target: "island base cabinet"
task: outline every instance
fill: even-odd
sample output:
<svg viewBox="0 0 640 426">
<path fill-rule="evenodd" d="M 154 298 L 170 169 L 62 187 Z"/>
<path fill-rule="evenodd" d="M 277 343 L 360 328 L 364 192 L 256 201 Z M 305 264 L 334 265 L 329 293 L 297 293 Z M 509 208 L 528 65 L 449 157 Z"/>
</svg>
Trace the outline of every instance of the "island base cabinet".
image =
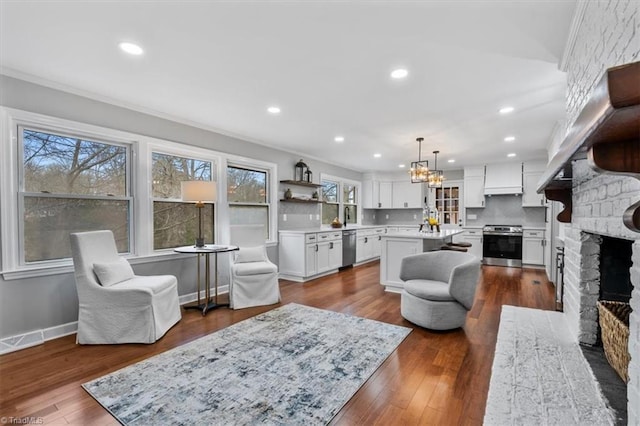
<svg viewBox="0 0 640 426">
<path fill-rule="evenodd" d="M 438 250 L 443 243 L 440 241 L 386 237 L 381 240 L 381 259 L 380 268 L 381 284 L 386 287 L 386 291 L 397 292 L 401 292 L 404 286 L 403 282 L 400 278 L 400 271 L 402 259 L 407 256 L 429 251 Z"/>
</svg>

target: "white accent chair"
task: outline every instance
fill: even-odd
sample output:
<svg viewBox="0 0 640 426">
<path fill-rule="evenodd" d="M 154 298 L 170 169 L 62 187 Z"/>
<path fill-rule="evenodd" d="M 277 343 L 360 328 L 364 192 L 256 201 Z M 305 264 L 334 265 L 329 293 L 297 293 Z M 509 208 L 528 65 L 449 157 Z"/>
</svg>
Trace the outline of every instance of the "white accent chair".
<svg viewBox="0 0 640 426">
<path fill-rule="evenodd" d="M 238 246 L 239 250 L 234 252 L 231 261 L 231 276 L 229 292 L 230 305 L 231 309 L 237 309 L 274 304 L 280 302 L 280 293 L 277 266 L 269 261 L 266 252 L 265 237 L 265 230 L 263 225 L 231 225 L 231 244 Z"/>
<path fill-rule="evenodd" d="M 147 276 L 136 276 L 127 261 L 119 256 L 112 231 L 105 230 L 70 234 L 70 238 L 79 303 L 77 343 L 86 344 L 152 343 L 160 338 L 181 319 L 176 277 L 169 275 Z"/>
<path fill-rule="evenodd" d="M 404 288 L 401 295 L 401 315 L 409 321 L 425 328 L 435 330 L 449 330 L 464 326 L 467 313 L 472 307 L 474 300 L 480 273 L 480 260 L 471 254 L 454 251 L 434 251 L 408 256 L 402 259 L 400 275 L 400 279 L 404 281 Z"/>
</svg>

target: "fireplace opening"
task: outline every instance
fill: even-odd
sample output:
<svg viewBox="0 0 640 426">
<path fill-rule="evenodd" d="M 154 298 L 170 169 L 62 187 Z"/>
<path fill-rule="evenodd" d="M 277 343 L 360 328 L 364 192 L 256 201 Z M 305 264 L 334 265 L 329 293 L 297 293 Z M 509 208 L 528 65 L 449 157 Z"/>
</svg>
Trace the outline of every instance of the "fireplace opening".
<svg viewBox="0 0 640 426">
<path fill-rule="evenodd" d="M 630 269 L 632 266 L 632 241 L 616 238 L 602 236 L 600 248 L 600 300 L 614 301 L 628 303 L 630 301 L 633 288 L 630 275 Z"/>
</svg>

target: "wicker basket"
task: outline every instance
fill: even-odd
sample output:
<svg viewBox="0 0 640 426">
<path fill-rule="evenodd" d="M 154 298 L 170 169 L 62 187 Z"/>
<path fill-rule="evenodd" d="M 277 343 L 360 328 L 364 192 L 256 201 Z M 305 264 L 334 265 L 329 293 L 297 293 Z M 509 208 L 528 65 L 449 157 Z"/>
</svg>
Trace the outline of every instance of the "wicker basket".
<svg viewBox="0 0 640 426">
<path fill-rule="evenodd" d="M 598 301 L 597 305 L 599 313 L 599 319 L 605 356 L 610 364 L 626 384 L 628 381 L 628 367 L 630 359 L 630 355 L 628 351 L 629 329 L 629 316 L 631 309 L 628 303 L 612 301 Z"/>
</svg>

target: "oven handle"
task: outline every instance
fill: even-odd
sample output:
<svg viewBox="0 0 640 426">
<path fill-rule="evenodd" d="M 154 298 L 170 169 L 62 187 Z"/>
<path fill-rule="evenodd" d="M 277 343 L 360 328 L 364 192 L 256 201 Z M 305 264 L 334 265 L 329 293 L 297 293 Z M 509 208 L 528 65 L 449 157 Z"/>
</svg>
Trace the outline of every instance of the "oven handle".
<svg viewBox="0 0 640 426">
<path fill-rule="evenodd" d="M 492 236 L 511 236 L 515 237 L 522 236 L 522 233 L 509 233 L 503 232 L 505 233 L 497 232 L 483 232 L 483 235 Z"/>
</svg>

